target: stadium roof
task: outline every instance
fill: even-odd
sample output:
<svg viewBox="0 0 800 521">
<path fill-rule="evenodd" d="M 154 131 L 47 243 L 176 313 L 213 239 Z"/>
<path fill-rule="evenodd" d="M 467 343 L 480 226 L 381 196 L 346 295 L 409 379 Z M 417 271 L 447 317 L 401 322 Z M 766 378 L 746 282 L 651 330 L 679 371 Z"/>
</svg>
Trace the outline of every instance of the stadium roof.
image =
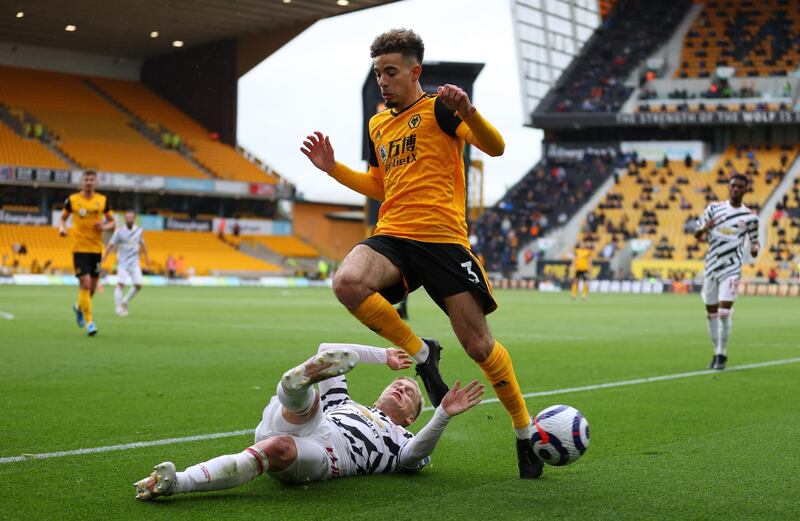
<svg viewBox="0 0 800 521">
<path fill-rule="evenodd" d="M 187 48 L 227 38 L 266 35 L 283 32 L 296 34 L 320 19 L 393 2 L 397 0 L 125 0 L 13 0 L 0 7 L 0 39 L 7 42 L 127 57 L 143 58 L 165 54 L 174 51 L 173 42 L 180 41 Z"/>
</svg>

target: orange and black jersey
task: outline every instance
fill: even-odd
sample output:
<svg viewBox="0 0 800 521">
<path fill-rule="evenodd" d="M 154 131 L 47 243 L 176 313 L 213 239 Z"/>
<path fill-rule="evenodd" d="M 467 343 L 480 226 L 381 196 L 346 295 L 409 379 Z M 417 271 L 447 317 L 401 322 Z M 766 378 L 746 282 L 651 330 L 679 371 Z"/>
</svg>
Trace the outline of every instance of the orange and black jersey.
<svg viewBox="0 0 800 521">
<path fill-rule="evenodd" d="M 428 242 L 468 244 L 465 214 L 465 176 L 462 156 L 464 141 L 455 131 L 463 121 L 436 96 L 424 95 L 415 103 L 400 112 L 385 110 L 372 117 L 369 124 L 371 174 L 383 185 L 384 197 L 374 235 L 382 234 Z"/>
<path fill-rule="evenodd" d="M 94 223 L 103 222 L 103 215 L 108 221 L 113 219 L 110 206 L 106 197 L 96 192 L 88 199 L 80 191 L 69 196 L 65 202 L 63 217 L 73 214 L 73 225 L 69 232 L 73 252 L 90 253 L 103 253 L 102 230 L 97 230 Z"/>
<path fill-rule="evenodd" d="M 426 242 L 453 243 L 469 247 L 465 215 L 465 183 L 462 153 L 465 142 L 473 144 L 488 154 L 494 156 L 502 154 L 505 145 L 501 136 L 477 111 L 462 119 L 435 96 L 426 94 L 401 112 L 386 110 L 372 117 L 369 124 L 370 142 L 369 174 L 356 172 L 337 162 L 330 175 L 343 184 L 363 194 L 383 202 L 374 234 L 392 236 Z"/>
<path fill-rule="evenodd" d="M 577 272 L 584 272 L 589 271 L 591 262 L 591 257 L 592 251 L 587 248 L 581 248 L 579 247 L 575 249 L 574 256 L 574 267 Z"/>
</svg>

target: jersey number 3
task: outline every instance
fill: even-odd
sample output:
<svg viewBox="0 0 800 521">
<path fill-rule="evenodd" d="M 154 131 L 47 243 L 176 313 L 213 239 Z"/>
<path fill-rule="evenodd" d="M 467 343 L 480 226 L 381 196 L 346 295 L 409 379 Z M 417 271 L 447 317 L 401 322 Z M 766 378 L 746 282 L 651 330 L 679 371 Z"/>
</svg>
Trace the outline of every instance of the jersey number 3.
<svg viewBox="0 0 800 521">
<path fill-rule="evenodd" d="M 467 261 L 460 264 L 467 272 L 469 278 L 472 282 L 476 284 L 480 284 L 480 279 L 476 273 L 472 269 L 472 261 Z"/>
</svg>

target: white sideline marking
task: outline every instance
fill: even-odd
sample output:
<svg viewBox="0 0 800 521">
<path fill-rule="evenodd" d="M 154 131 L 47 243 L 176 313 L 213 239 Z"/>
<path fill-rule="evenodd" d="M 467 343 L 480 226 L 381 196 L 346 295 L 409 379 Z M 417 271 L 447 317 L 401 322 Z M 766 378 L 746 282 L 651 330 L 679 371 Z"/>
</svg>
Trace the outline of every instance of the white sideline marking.
<svg viewBox="0 0 800 521">
<path fill-rule="evenodd" d="M 15 318 L 13 314 L 2 311 L 0 311 L 0 316 L 8 320 L 12 320 Z"/>
<path fill-rule="evenodd" d="M 235 431 L 205 434 L 156 440 L 80 449 L 6 457 L 0 457 L 0 464 L 77 455 L 91 454 L 132 449 L 215 439 L 237 436 L 254 433 L 254 428 Z M 556 395 L 657 382 L 688 378 L 696 376 L 715 374 L 721 375 L 730 372 L 774 366 L 786 365 L 800 362 L 800 357 L 796 358 L 784 359 L 741 365 L 730 367 L 723 371 L 709 370 L 704 370 L 641 378 L 583 386 L 527 393 L 522 396 L 527 398 Z M 483 399 L 480 405 L 500 402 L 497 398 Z M 433 407 L 424 407 L 423 411 L 432 411 Z"/>
</svg>

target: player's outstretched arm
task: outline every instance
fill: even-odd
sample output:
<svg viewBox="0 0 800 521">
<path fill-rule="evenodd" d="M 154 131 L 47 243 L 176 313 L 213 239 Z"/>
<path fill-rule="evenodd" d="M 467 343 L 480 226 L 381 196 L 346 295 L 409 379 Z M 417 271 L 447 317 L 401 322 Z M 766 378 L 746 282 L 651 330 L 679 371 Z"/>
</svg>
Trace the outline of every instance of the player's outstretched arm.
<svg viewBox="0 0 800 521">
<path fill-rule="evenodd" d="M 398 460 L 399 465 L 402 469 L 411 470 L 416 470 L 425 465 L 427 459 L 433 452 L 444 430 L 452 417 L 468 410 L 478 404 L 484 392 L 484 386 L 474 380 L 462 389 L 460 381 L 456 381 L 443 399 L 441 404 L 437 407 L 432 418 L 415 437 L 408 441 L 401 449 Z"/>
<path fill-rule="evenodd" d="M 493 157 L 502 155 L 505 148 L 505 143 L 501 135 L 494 126 L 489 123 L 477 110 L 465 92 L 457 86 L 447 84 L 437 88 L 437 94 L 447 108 L 456 112 L 465 124 L 465 128 L 459 125 L 456 131 L 458 136 Z"/>
<path fill-rule="evenodd" d="M 319 130 L 307 136 L 300 150 L 317 168 L 325 172 L 342 184 L 361 194 L 383 202 L 385 197 L 382 183 L 377 180 L 377 172 L 364 173 L 355 171 L 335 160 L 335 154 L 329 136 L 324 136 Z"/>
<path fill-rule="evenodd" d="M 349 349 L 357 352 L 361 364 L 377 364 L 386 365 L 391 369 L 396 371 L 409 368 L 412 364 L 411 358 L 403 351 L 392 348 L 387 349 L 357 344 L 337 343 L 321 343 L 318 348 L 318 352 L 322 352 L 329 349 Z"/>
<path fill-rule="evenodd" d="M 486 387 L 474 380 L 461 389 L 461 383 L 457 380 L 453 386 L 444 397 L 440 405 L 448 416 L 452 417 L 461 414 L 480 403 L 482 394 L 483 395 Z"/>
</svg>

